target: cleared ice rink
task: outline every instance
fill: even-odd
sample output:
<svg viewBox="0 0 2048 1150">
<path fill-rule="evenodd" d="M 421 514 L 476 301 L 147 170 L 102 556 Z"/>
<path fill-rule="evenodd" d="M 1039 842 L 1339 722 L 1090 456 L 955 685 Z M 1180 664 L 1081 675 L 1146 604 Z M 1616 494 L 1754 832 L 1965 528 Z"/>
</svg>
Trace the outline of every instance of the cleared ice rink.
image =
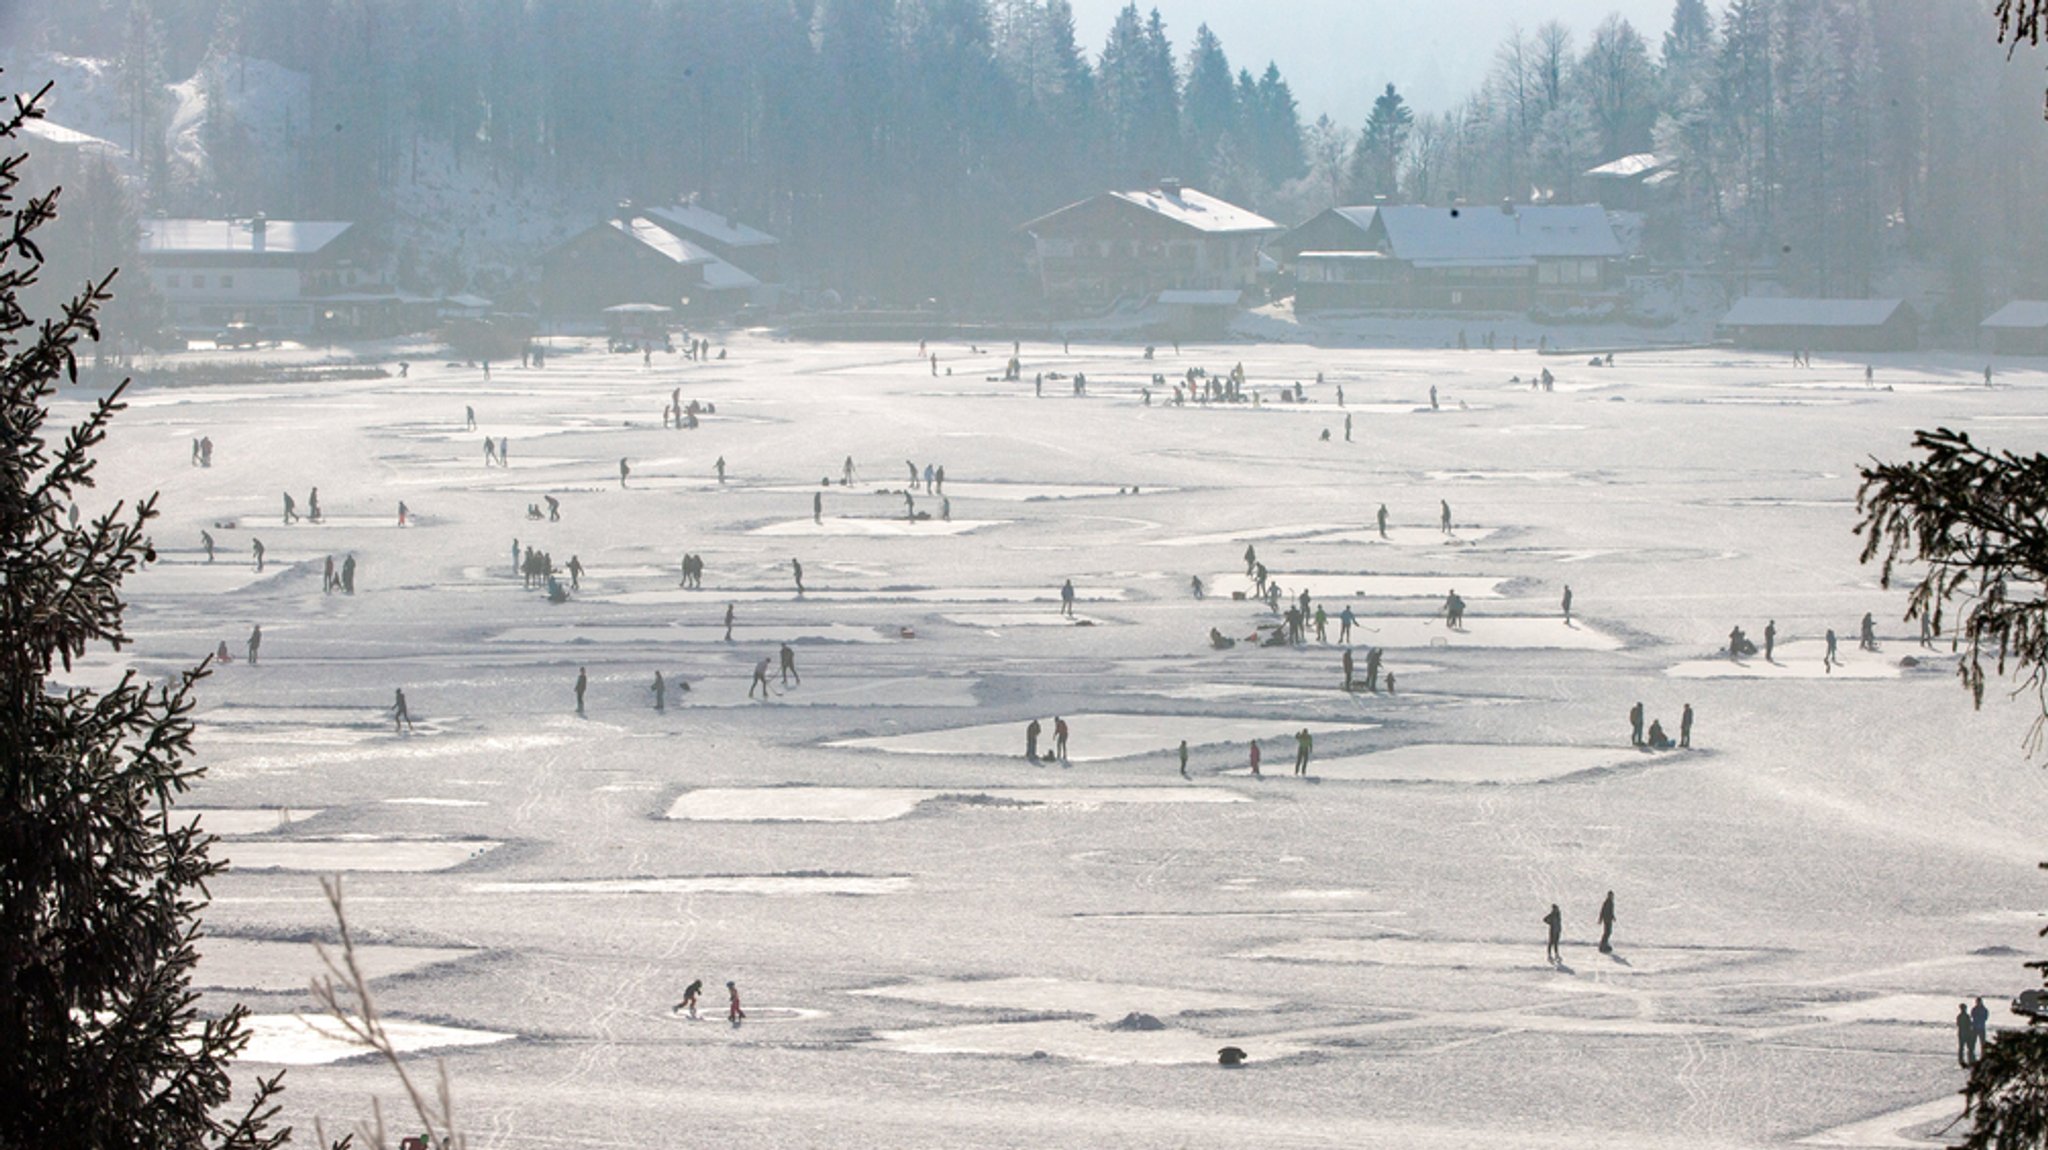
<svg viewBox="0 0 2048 1150">
<path fill-rule="evenodd" d="M 1023 343 L 1024 384 L 993 383 L 1010 348 L 938 344 L 940 380 L 909 344 L 796 344 L 743 334 L 702 365 L 558 339 L 544 370 L 442 364 L 415 347 L 410 378 L 314 385 L 196 383 L 140 390 L 104 452 L 99 498 L 161 493 L 160 566 L 131 582 L 134 648 L 73 676 L 166 675 L 227 644 L 236 657 L 200 688 L 196 748 L 212 772 L 190 799 L 240 868 L 216 881 L 200 984 L 261 1016 L 243 1075 L 290 1063 L 285 1118 L 330 1129 L 397 1102 L 390 1074 L 307 1022 L 314 940 L 333 937 L 317 877 L 340 869 L 381 1007 L 408 1048 L 445 1059 L 471 1147 L 1932 1146 L 1958 1110 L 1953 1005 L 1982 995 L 2001 1025 L 2037 945 L 2044 773 L 2021 753 L 2028 709 L 1997 694 L 1974 716 L 1944 650 L 1927 650 L 1855 554 L 1856 466 L 1906 456 L 1912 428 L 1950 425 L 1997 447 L 2039 450 L 2048 374 L 2008 360 L 1985 390 L 1977 357 L 1932 355 L 1861 361 L 1710 351 L 1621 351 L 1612 369 L 1530 354 L 1231 344 L 1142 359 L 1138 344 Z M 1330 645 L 1257 647 L 1246 544 L 1290 597 L 1306 586 L 1328 610 Z M 1243 365 L 1260 406 L 1142 405 L 1151 374 Z M 578 594 L 553 606 L 512 571 L 513 540 L 585 568 Z M 1360 678 L 1368 644 L 1385 648 L 1394 694 L 1342 692 L 1336 615 L 1351 605 Z M 1698 712 L 1691 752 L 1631 750 L 1625 713 L 1637 701 L 1675 737 L 1685 702 Z M 1069 765 L 1023 759 L 1025 723 L 1073 723 Z M 1756 640 L 1776 620 L 1777 662 L 1717 656 L 1734 624 Z M 671 389 L 718 408 L 693 431 L 660 426 Z M 283 526 L 281 494 L 318 486 L 325 524 Z M 321 594 L 322 560 L 354 553 L 357 594 Z M 1563 966 L 1544 962 L 1542 914 L 1556 901 L 1566 917 Z M 1594 910 L 1617 892 L 1616 953 L 1599 955 Z M 702 1022 L 671 1011 L 692 978 L 706 981 Z M 1034 400 L 1031 375 L 1085 371 L 1087 399 L 1052 379 Z M 1315 733 L 1309 779 L 1292 777 L 1295 730 Z M 1461 631 L 1432 616 L 1452 588 L 1469 602 Z M 402 686 L 418 730 L 394 735 L 387 707 Z M 510 438 L 510 468 L 483 466 L 482 436 Z M 724 1024 L 725 980 L 739 983 L 750 1020 Z M 703 589 L 679 587 L 683 553 L 705 558 Z M 1863 612 L 1876 614 L 1881 650 L 1854 649 Z M 773 657 L 788 642 L 803 682 L 783 686 Z M 764 702 L 745 691 L 762 656 L 775 686 Z M 1820 666 L 1826 628 L 1840 634 L 1843 668 Z M 560 522 L 526 518 L 545 493 L 561 500 Z M 214 467 L 188 465 L 198 435 L 214 439 Z M 923 465 L 945 466 L 951 523 Z M 1250 1054 L 1235 1073 L 1213 1063 L 1226 1044 Z M 1550 366 L 1556 392 L 1517 385 Z M 240 658 L 260 622 L 261 666 Z M 1299 379 L 1310 403 L 1276 402 Z"/>
</svg>

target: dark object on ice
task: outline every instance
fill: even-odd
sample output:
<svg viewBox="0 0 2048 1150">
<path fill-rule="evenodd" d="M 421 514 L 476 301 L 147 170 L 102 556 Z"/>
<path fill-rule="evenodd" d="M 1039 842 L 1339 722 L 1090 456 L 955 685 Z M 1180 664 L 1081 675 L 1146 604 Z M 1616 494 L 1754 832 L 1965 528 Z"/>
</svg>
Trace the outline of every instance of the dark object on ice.
<svg viewBox="0 0 2048 1150">
<path fill-rule="evenodd" d="M 1218 1053 L 1218 1063 L 1225 1067 L 1237 1067 L 1242 1065 L 1248 1057 L 1245 1051 L 1235 1046 L 1227 1046 L 1220 1049 Z"/>
<path fill-rule="evenodd" d="M 2038 989 L 2029 989 L 2022 992 L 2010 1002 L 2010 1008 L 2013 1013 L 2032 1019 L 2048 1019 L 2048 990 Z"/>
<path fill-rule="evenodd" d="M 1210 644 L 1213 649 L 1221 650 L 1233 648 L 1236 644 L 1236 640 L 1221 634 L 1219 629 L 1212 627 L 1210 634 Z"/>
<path fill-rule="evenodd" d="M 1106 1029 L 1114 1031 L 1161 1031 L 1167 1028 L 1157 1017 L 1146 1013 L 1133 1011 L 1116 1022 L 1107 1025 Z"/>
</svg>

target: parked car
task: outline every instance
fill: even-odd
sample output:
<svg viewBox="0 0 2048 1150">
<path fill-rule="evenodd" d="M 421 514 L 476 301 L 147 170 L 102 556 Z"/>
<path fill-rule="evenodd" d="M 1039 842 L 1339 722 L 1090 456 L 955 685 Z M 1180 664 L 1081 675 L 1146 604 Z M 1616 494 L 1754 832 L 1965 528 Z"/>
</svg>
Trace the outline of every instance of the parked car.
<svg viewBox="0 0 2048 1150">
<path fill-rule="evenodd" d="M 238 321 L 227 325 L 214 335 L 214 342 L 217 348 L 246 348 L 259 346 L 266 341 L 261 332 L 254 324 Z"/>
</svg>

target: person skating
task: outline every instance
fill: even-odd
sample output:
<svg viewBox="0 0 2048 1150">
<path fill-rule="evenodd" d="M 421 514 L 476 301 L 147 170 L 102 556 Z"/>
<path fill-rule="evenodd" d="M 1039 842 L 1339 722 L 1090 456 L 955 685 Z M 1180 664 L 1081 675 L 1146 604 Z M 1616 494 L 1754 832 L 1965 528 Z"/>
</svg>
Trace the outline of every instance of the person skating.
<svg viewBox="0 0 2048 1150">
<path fill-rule="evenodd" d="M 1253 777 L 1262 777 L 1261 768 L 1262 751 L 1257 739 L 1250 742 L 1248 758 L 1249 762 L 1250 772 Z"/>
<path fill-rule="evenodd" d="M 509 437 L 500 437 L 498 443 L 498 460 L 500 468 L 509 468 Z"/>
<path fill-rule="evenodd" d="M 1352 650 L 1348 647 L 1343 650 L 1341 661 L 1343 676 L 1343 689 L 1348 692 L 1354 690 L 1354 658 Z"/>
<path fill-rule="evenodd" d="M 1767 663 L 1774 662 L 1773 655 L 1777 631 L 1774 619 L 1768 621 L 1764 633 L 1764 656 Z"/>
<path fill-rule="evenodd" d="M 1835 631 L 1831 628 L 1826 630 L 1825 638 L 1824 668 L 1830 675 L 1834 666 L 1839 664 L 1838 653 L 1838 641 Z"/>
<path fill-rule="evenodd" d="M 1035 718 L 1028 723 L 1025 731 L 1026 737 L 1026 753 L 1027 759 L 1034 763 L 1038 762 L 1040 757 L 1037 750 L 1038 741 L 1042 732 L 1042 724 Z"/>
<path fill-rule="evenodd" d="M 619 479 L 622 489 L 626 487 L 630 472 L 630 468 L 627 458 L 621 457 L 618 464 L 619 474 Z"/>
<path fill-rule="evenodd" d="M 693 1020 L 699 1019 L 698 1004 L 703 985 L 702 979 L 695 979 L 686 988 L 682 999 L 674 1009 L 678 1011 L 684 1011 Z"/>
<path fill-rule="evenodd" d="M 1351 606 L 1347 604 L 1339 615 L 1340 633 L 1338 643 L 1343 644 L 1349 644 L 1351 632 L 1356 623 L 1356 618 Z"/>
<path fill-rule="evenodd" d="M 746 1016 L 741 1004 L 741 997 L 734 982 L 728 980 L 726 984 L 729 994 L 729 1000 L 728 1019 L 732 1026 L 738 1027 Z"/>
<path fill-rule="evenodd" d="M 658 669 L 654 674 L 654 680 L 651 689 L 654 699 L 654 707 L 659 714 L 665 712 L 666 690 L 666 684 L 662 674 Z"/>
<path fill-rule="evenodd" d="M 487 468 L 497 463 L 497 456 L 496 443 L 492 437 L 486 436 L 483 441 L 485 464 Z"/>
<path fill-rule="evenodd" d="M 735 614 L 735 605 L 729 602 L 724 615 L 724 632 L 723 641 L 731 643 Z"/>
<path fill-rule="evenodd" d="M 1305 727 L 1296 733 L 1297 751 L 1294 774 L 1299 777 L 1305 777 L 1312 754 L 1313 740 L 1309 730 Z"/>
<path fill-rule="evenodd" d="M 845 458 L 842 469 L 841 485 L 850 488 L 855 476 L 855 464 L 850 455 Z"/>
<path fill-rule="evenodd" d="M 815 492 L 813 498 L 813 512 L 814 524 L 822 524 L 822 492 Z"/>
<path fill-rule="evenodd" d="M 1189 746 L 1186 739 L 1182 739 L 1178 746 L 1179 774 L 1185 779 L 1192 779 L 1188 772 Z"/>
<path fill-rule="evenodd" d="M 1630 741 L 1632 746 L 1641 747 L 1644 742 L 1644 728 L 1645 716 L 1643 703 L 1638 701 L 1629 710 L 1628 715 L 1631 731 Z"/>
<path fill-rule="evenodd" d="M 324 559 L 323 580 L 323 594 L 331 594 L 338 582 L 335 562 L 333 556 L 329 555 Z"/>
<path fill-rule="evenodd" d="M 1384 540 L 1388 538 L 1387 530 L 1388 516 L 1388 508 L 1382 503 L 1377 509 L 1377 527 L 1379 537 Z"/>
<path fill-rule="evenodd" d="M 559 500 L 551 495 L 544 495 L 543 498 L 546 505 L 548 520 L 553 523 L 560 520 L 559 510 L 560 506 Z"/>
<path fill-rule="evenodd" d="M 1863 617 L 1860 626 L 1859 646 L 1862 650 L 1873 652 L 1878 651 L 1873 614 L 1867 612 Z"/>
<path fill-rule="evenodd" d="M 716 459 L 714 466 L 718 483 L 722 485 L 726 482 L 726 462 L 722 455 Z"/>
<path fill-rule="evenodd" d="M 246 647 L 246 654 L 249 665 L 253 666 L 258 665 L 262 635 L 260 624 L 252 625 L 252 630 L 247 640 Z"/>
<path fill-rule="evenodd" d="M 398 504 L 398 527 L 403 528 L 409 526 L 409 510 L 405 502 L 401 500 Z"/>
<path fill-rule="evenodd" d="M 1205 591 L 1202 579 L 1198 575 L 1191 577 L 1191 589 L 1193 597 L 1198 600 L 1205 598 Z"/>
<path fill-rule="evenodd" d="M 1611 938 L 1615 923 L 1615 899 L 1614 892 L 1610 890 L 1606 895 L 1598 911 L 1597 920 L 1602 929 L 1601 936 L 1598 946 L 1599 952 L 1603 954 L 1612 954 Z"/>
<path fill-rule="evenodd" d="M 796 668 L 795 652 L 787 642 L 781 644 L 779 652 L 780 674 L 782 683 L 785 687 L 789 686 L 793 678 L 798 686 L 801 682 L 801 677 Z"/>
<path fill-rule="evenodd" d="M 1256 570 L 1258 563 L 1254 545 L 1247 544 L 1244 554 L 1247 576 L 1252 576 Z"/>
<path fill-rule="evenodd" d="M 1689 749 L 1694 717 L 1694 711 L 1692 705 L 1688 702 L 1683 705 L 1680 721 L 1680 732 L 1678 746 L 1683 749 Z"/>
<path fill-rule="evenodd" d="M 215 559 L 215 540 L 207 530 L 201 530 L 202 544 L 206 554 L 206 564 L 212 564 Z"/>
<path fill-rule="evenodd" d="M 477 423 L 476 416 L 473 405 L 465 405 L 465 431 L 473 431 L 477 429 Z"/>
<path fill-rule="evenodd" d="M 300 518 L 296 511 L 296 504 L 290 492 L 284 492 L 283 497 L 283 524 L 289 525 L 295 522 Z"/>
<path fill-rule="evenodd" d="M 319 505 L 317 487 L 312 487 L 309 492 L 306 517 L 310 523 L 319 523 L 323 520 Z"/>
<path fill-rule="evenodd" d="M 203 436 L 200 441 L 200 467 L 205 468 L 210 468 L 213 451 L 213 446 L 210 436 Z"/>
<path fill-rule="evenodd" d="M 1316 641 L 1320 644 L 1327 644 L 1327 616 L 1323 606 L 1319 603 L 1315 608 L 1313 616 L 1313 622 L 1316 634 Z"/>
<path fill-rule="evenodd" d="M 1353 416 L 1347 412 L 1344 421 L 1344 440 L 1348 443 L 1353 441 Z"/>
<path fill-rule="evenodd" d="M 252 537 L 252 552 L 255 570 L 259 574 L 263 572 L 265 565 L 265 547 L 260 539 Z"/>
<path fill-rule="evenodd" d="M 1573 595 L 1570 586 L 1566 585 L 1563 590 L 1561 603 L 1563 619 L 1567 626 L 1571 625 L 1571 616 Z"/>
<path fill-rule="evenodd" d="M 768 681 L 768 673 L 770 665 L 770 659 L 764 655 L 756 664 L 750 684 L 748 695 L 750 699 L 754 698 L 756 689 L 760 689 L 760 697 L 765 700 L 771 697 L 772 688 Z"/>
<path fill-rule="evenodd" d="M 803 578 L 803 570 L 800 560 L 793 558 L 792 563 L 793 575 L 796 591 L 799 596 L 804 595 Z"/>
<path fill-rule="evenodd" d="M 1071 579 L 1067 579 L 1063 583 L 1060 593 L 1060 615 L 1071 618 L 1074 614 L 1075 591 Z"/>
<path fill-rule="evenodd" d="M 1441 529 L 1443 533 L 1450 534 L 1452 530 L 1452 513 L 1447 500 L 1441 500 Z"/>
<path fill-rule="evenodd" d="M 1554 965 L 1561 965 L 1561 956 L 1560 949 L 1562 916 L 1558 905 L 1553 903 L 1543 920 L 1547 927 L 1547 936 L 1546 957 Z"/>
<path fill-rule="evenodd" d="M 409 732 L 413 730 L 413 722 L 409 714 L 409 709 L 402 688 L 397 688 L 395 692 L 395 699 L 393 707 L 395 734 L 404 731 Z"/>
<path fill-rule="evenodd" d="M 1054 758 L 1063 764 L 1068 763 L 1068 750 L 1069 728 L 1063 717 L 1055 716 L 1054 729 Z"/>
<path fill-rule="evenodd" d="M 353 596 L 355 588 L 355 575 L 357 564 L 354 555 L 350 552 L 344 559 L 340 571 L 340 586 L 344 594 Z"/>
<path fill-rule="evenodd" d="M 574 693 L 576 705 L 576 715 L 585 716 L 585 698 L 587 687 L 587 672 L 585 668 L 579 666 L 579 672 L 574 684 Z"/>
<path fill-rule="evenodd" d="M 584 570 L 577 555 L 572 555 L 565 568 L 570 573 L 572 590 L 580 590 L 580 577 Z"/>
</svg>

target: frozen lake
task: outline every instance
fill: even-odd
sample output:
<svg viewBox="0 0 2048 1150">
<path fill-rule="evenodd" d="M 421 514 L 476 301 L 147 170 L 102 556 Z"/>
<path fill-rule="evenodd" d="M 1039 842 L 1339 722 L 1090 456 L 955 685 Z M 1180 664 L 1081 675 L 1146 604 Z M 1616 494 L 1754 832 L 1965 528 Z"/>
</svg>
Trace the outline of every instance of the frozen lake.
<svg viewBox="0 0 2048 1150">
<path fill-rule="evenodd" d="M 123 667 L 159 679 L 226 644 L 235 658 L 199 687 L 197 754 L 212 770 L 188 799 L 238 868 L 216 879 L 200 976 L 208 1009 L 248 1001 L 259 1030 L 241 1075 L 292 1065 L 283 1119 L 338 1131 L 393 1095 L 389 1072 L 306 1021 L 313 940 L 332 938 L 318 876 L 342 871 L 380 1007 L 408 1049 L 445 1059 L 472 1147 L 672 1147 L 685 1124 L 721 1148 L 1187 1147 L 1914 1147 L 1954 1114 L 1953 1004 L 1982 995 L 2000 1026 L 2036 952 L 2046 775 L 2023 758 L 2026 707 L 1994 688 L 1981 715 L 1865 567 L 1852 531 L 1857 465 L 1906 455 L 1911 427 L 1970 426 L 1993 447 L 2036 451 L 2048 401 L 2043 366 L 2004 361 L 1996 390 L 1961 386 L 1982 364 L 1959 356 L 1879 357 L 1890 391 L 1861 388 L 1862 361 L 1817 359 L 1813 371 L 1722 350 L 1620 353 L 1612 369 L 1527 354 L 1194 344 L 1149 364 L 1128 344 L 1023 345 L 1024 373 L 1085 371 L 1105 384 L 1084 400 L 961 374 L 937 384 L 912 346 L 790 343 L 735 333 L 715 366 L 608 354 L 562 339 L 544 369 L 475 373 L 413 348 L 411 379 L 145 388 L 115 424 L 93 500 L 161 492 L 160 567 L 132 583 L 134 647 L 72 676 L 102 683 Z M 1242 363 L 1254 387 L 1342 379 L 1357 442 L 1318 440 L 1343 417 L 1326 387 L 1292 410 L 1143 406 L 1125 381 Z M 1330 615 L 1330 644 L 1258 646 L 1276 617 L 1243 599 L 1248 545 L 1290 597 L 1306 587 Z M 513 540 L 583 567 L 580 591 L 554 606 L 512 574 Z M 1634 702 L 1674 735 L 1686 703 L 1697 713 L 1691 751 L 1648 755 L 1627 745 Z M 1349 605 L 1358 675 L 1377 646 L 1396 690 L 1343 692 L 1336 615 Z M 1024 759 L 1024 724 L 1062 715 L 1074 729 L 1068 765 Z M 905 461 L 946 466 L 951 523 L 922 484 L 904 518 Z M 719 406 L 695 431 L 659 427 L 671 388 Z M 1731 625 L 1757 638 L 1776 620 L 1775 661 L 1721 656 Z M 282 525 L 280 493 L 317 486 L 326 523 Z M 355 554 L 356 594 L 322 594 L 321 561 Z M 1565 914 L 1563 965 L 1543 961 L 1543 913 Z M 1615 891 L 1616 952 L 1599 955 L 1594 910 Z M 706 983 L 702 1022 L 671 1010 L 694 978 Z M 1461 630 L 1432 615 L 1453 587 L 1470 603 Z M 510 437 L 511 467 L 483 466 L 482 435 Z M 703 588 L 677 587 L 684 553 L 705 557 Z M 1307 779 L 1293 777 L 1296 730 L 1316 742 Z M 388 708 L 403 688 L 417 732 L 397 733 Z M 191 437 L 215 439 L 213 468 L 188 466 Z M 1879 650 L 1854 649 L 1862 614 L 1876 615 Z M 754 1017 L 724 1023 L 729 978 Z M 1213 1065 L 1225 1044 L 1250 1055 L 1237 1075 Z M 1555 393 L 1510 384 L 1551 365 Z M 242 659 L 252 624 L 265 628 L 260 666 Z M 1825 631 L 1839 634 L 1843 666 L 1822 666 Z M 552 492 L 563 517 L 527 517 Z M 1433 383 L 1445 410 L 1414 410 Z"/>
</svg>

